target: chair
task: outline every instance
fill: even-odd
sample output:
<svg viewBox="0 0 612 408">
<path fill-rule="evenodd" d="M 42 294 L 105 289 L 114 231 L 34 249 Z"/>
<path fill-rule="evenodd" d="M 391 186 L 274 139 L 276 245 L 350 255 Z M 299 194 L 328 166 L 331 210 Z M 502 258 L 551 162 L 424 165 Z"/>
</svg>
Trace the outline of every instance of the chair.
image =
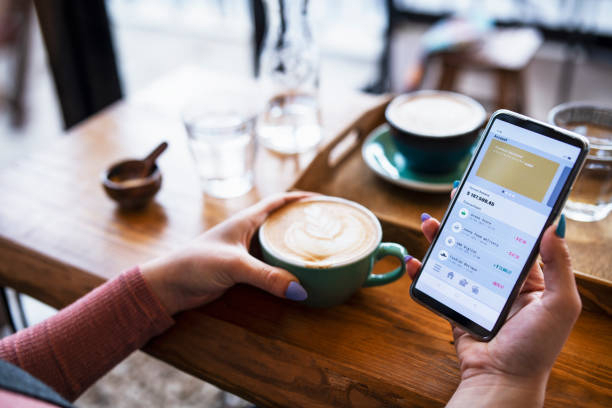
<svg viewBox="0 0 612 408">
<path fill-rule="evenodd" d="M 505 108 L 524 113 L 526 99 L 524 79 L 525 71 L 542 42 L 541 35 L 533 28 L 509 28 L 507 29 L 497 29 L 485 36 L 484 40 L 473 46 L 463 50 L 455 51 L 451 50 L 442 52 L 432 56 L 441 60 L 441 72 L 438 82 L 437 88 L 441 90 L 455 90 L 458 76 L 465 70 L 474 70 L 488 73 L 494 76 L 497 82 L 496 97 L 494 103 L 495 109 Z M 427 59 L 430 63 L 433 58 Z"/>
<path fill-rule="evenodd" d="M 104 0 L 56 0 L 52 1 L 42 0 L 34 0 L 42 34 L 62 111 L 65 127 L 69 128 L 123 97 L 122 93 L 106 7 Z"/>
<path fill-rule="evenodd" d="M 29 37 L 32 5 L 30 0 L 12 0 L 4 3 L 0 10 L 0 48 L 4 48 L 14 55 L 14 61 L 11 72 L 9 74 L 13 86 L 7 90 L 0 90 L 0 102 L 5 101 L 8 105 L 12 125 L 19 128 L 24 122 L 25 115 L 24 104 L 24 96 L 26 72 L 29 53 Z"/>
</svg>

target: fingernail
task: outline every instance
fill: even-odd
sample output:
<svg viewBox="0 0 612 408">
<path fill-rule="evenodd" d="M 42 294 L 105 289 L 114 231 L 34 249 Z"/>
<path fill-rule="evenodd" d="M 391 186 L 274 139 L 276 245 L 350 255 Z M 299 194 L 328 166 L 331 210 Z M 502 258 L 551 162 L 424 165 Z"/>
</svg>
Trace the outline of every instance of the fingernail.
<svg viewBox="0 0 612 408">
<path fill-rule="evenodd" d="M 296 301 L 302 301 L 307 299 L 308 295 L 305 289 L 301 285 L 301 284 L 295 281 L 291 281 L 285 293 L 285 298 Z"/>
<path fill-rule="evenodd" d="M 563 213 L 559 219 L 558 225 L 556 229 L 556 235 L 561 238 L 564 238 L 565 236 L 566 224 L 565 216 Z"/>
<path fill-rule="evenodd" d="M 412 256 L 408 254 L 409 255 L 406 255 L 404 259 L 405 263 L 408 263 L 412 258 L 413 260 L 413 256 Z"/>
<path fill-rule="evenodd" d="M 422 213 L 421 216 L 421 221 L 423 222 L 431 218 L 431 216 L 430 215 L 426 213 Z"/>
<path fill-rule="evenodd" d="M 455 180 L 453 183 L 453 188 L 457 188 L 459 186 L 460 182 L 459 180 Z"/>
</svg>

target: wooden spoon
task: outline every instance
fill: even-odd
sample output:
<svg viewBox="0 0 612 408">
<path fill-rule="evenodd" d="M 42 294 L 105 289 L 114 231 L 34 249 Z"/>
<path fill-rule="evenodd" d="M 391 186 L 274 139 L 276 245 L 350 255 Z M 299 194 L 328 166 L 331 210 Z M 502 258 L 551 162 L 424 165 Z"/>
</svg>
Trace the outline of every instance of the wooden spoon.
<svg viewBox="0 0 612 408">
<path fill-rule="evenodd" d="M 155 164 L 156 159 L 165 151 L 168 146 L 168 143 L 164 141 L 153 150 L 143 161 L 143 166 L 141 176 L 139 177 L 144 178 L 148 176 L 152 169 Z"/>
</svg>

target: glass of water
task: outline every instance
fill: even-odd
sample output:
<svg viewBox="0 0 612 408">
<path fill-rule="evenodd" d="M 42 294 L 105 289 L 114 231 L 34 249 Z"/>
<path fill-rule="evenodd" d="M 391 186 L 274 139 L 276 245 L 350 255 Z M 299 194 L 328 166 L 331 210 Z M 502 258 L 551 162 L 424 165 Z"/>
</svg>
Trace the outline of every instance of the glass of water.
<svg viewBox="0 0 612 408">
<path fill-rule="evenodd" d="M 189 145 L 194 159 L 204 192 L 210 196 L 218 198 L 228 198 L 237 197 L 247 193 L 253 186 L 253 174 L 256 146 L 254 129 L 256 113 L 235 106 L 213 103 L 192 103 L 183 111 L 183 120 L 187 132 Z"/>
<path fill-rule="evenodd" d="M 569 103 L 558 106 L 551 111 L 549 121 L 556 125 L 584 135 L 589 139 L 590 149 L 584 166 L 577 179 L 564 210 L 567 217 L 577 221 L 589 222 L 602 220 L 607 217 L 612 210 L 612 107 L 605 107 L 587 103 Z"/>
</svg>

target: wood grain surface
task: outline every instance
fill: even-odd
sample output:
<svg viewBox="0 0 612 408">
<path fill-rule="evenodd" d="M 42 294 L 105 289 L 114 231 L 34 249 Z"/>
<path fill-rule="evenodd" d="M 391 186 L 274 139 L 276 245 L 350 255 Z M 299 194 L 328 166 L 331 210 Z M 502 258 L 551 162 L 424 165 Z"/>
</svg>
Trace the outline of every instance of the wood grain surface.
<svg viewBox="0 0 612 408">
<path fill-rule="evenodd" d="M 253 84 L 187 67 L 153 85 L 134 98 L 114 105 L 76 128 L 60 142 L 44 147 L 0 170 L 0 284 L 11 286 L 57 307 L 65 306 L 121 271 L 177 247 L 237 211 L 274 192 L 289 188 L 314 155 L 284 158 L 259 150 L 256 166 L 256 188 L 245 197 L 226 201 L 211 199 L 202 194 L 186 144 L 186 137 L 177 113 L 188 94 L 206 93 L 208 89 L 240 89 Z M 183 370 L 255 402 L 260 406 L 324 407 L 329 406 L 441 406 L 448 400 L 459 382 L 458 369 L 448 323 L 409 300 L 409 279 L 405 278 L 391 285 L 361 290 L 344 305 L 324 310 L 308 309 L 247 286 L 238 286 L 210 305 L 177 315 L 177 325 L 145 347 L 147 352 Z M 612 323 L 609 309 L 600 306 L 584 310 L 554 368 L 548 387 L 546 406 L 612 406 Z M 104 195 L 99 177 L 107 165 L 124 158 L 142 157 L 162 140 L 169 141 L 169 149 L 158 161 L 165 180 L 154 203 L 141 212 L 123 213 Z M 416 255 L 424 253 L 425 245 L 416 228 L 422 209 L 441 217 L 447 197 L 416 194 L 384 184 L 369 174 L 360 173 L 351 156 L 341 164 L 356 173 L 342 181 L 349 186 L 373 182 L 377 191 L 387 189 L 399 199 L 418 203 L 400 216 L 414 227 L 398 226 L 397 215 L 384 211 L 383 203 L 372 209 L 381 214 L 386 239 L 400 240 Z M 321 96 L 326 139 L 340 133 L 363 111 L 381 103 L 383 99 L 335 89 L 323 84 Z M 589 281 L 593 304 L 600 304 L 599 280 Z M 306 184 L 333 194 L 313 178 Z M 585 252 L 593 251 L 584 235 L 583 242 Z M 571 235 L 578 229 L 571 223 L 568 231 Z M 379 271 L 393 266 L 382 262 Z M 606 265 L 599 254 L 598 264 Z M 583 273 L 597 273 L 583 268 Z"/>
</svg>

